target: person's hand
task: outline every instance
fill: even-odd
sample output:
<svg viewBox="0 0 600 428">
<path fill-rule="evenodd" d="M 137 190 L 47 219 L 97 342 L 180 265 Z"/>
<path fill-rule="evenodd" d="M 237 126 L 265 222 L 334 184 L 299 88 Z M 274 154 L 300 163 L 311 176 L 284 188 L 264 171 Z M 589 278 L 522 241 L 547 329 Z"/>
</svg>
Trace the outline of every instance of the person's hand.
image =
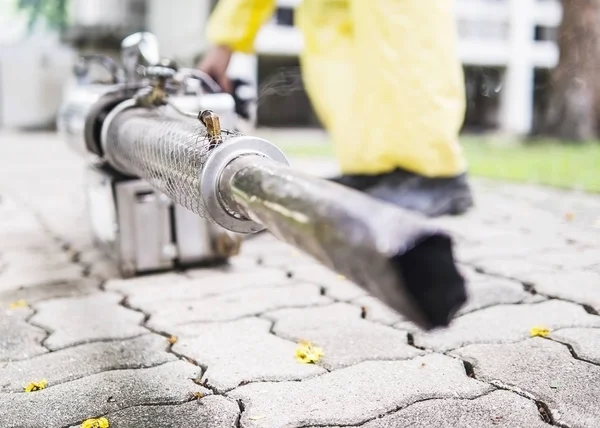
<svg viewBox="0 0 600 428">
<path fill-rule="evenodd" d="M 218 46 L 210 49 L 202 61 L 197 66 L 197 68 L 212 77 L 221 87 L 225 92 L 232 93 L 233 90 L 231 80 L 225 75 L 233 52 L 228 48 L 224 46 Z"/>
</svg>

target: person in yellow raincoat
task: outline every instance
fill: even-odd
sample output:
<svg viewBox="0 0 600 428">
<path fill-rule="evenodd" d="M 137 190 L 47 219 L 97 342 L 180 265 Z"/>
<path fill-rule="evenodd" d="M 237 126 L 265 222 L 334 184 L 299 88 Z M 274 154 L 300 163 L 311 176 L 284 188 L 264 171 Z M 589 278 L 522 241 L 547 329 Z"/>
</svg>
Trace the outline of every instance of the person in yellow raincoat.
<svg viewBox="0 0 600 428">
<path fill-rule="evenodd" d="M 458 55 L 454 0 L 303 0 L 296 10 L 295 24 L 301 30 L 304 44 L 300 59 L 303 81 L 316 113 L 331 136 L 342 174 L 332 180 L 408 209 L 430 216 L 464 213 L 474 204 L 466 175 L 466 163 L 458 139 L 465 112 L 465 94 L 463 70 Z M 232 89 L 225 74 L 232 52 L 251 53 L 258 30 L 272 15 L 276 6 L 276 0 L 219 0 L 209 20 L 207 34 L 212 47 L 198 67 L 213 76 L 227 91 Z"/>
</svg>

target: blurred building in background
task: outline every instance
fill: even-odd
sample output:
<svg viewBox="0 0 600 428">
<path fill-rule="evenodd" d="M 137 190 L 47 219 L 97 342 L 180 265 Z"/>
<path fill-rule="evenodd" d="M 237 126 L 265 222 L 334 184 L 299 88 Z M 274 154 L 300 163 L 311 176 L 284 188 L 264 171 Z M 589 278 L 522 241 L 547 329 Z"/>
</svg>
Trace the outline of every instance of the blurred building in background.
<svg viewBox="0 0 600 428">
<path fill-rule="evenodd" d="M 42 125 L 51 121 L 77 52 L 102 52 L 117 55 L 120 40 L 130 33 L 143 29 L 157 34 L 163 55 L 187 66 L 193 65 L 207 47 L 204 31 L 206 22 L 217 0 L 71 0 L 69 7 L 69 25 L 60 36 L 41 31 L 24 40 L 25 19 L 17 13 L 9 12 L 4 1 L 0 26 L 0 126 Z M 526 134 L 536 127 L 538 115 L 544 105 L 549 72 L 557 63 L 556 30 L 561 20 L 560 0 L 456 0 L 461 58 L 465 68 L 468 102 L 465 130 L 499 130 L 513 134 Z M 259 93 L 257 125 L 273 127 L 311 127 L 319 125 L 302 86 L 299 70 L 298 54 L 302 48 L 301 34 L 293 27 L 294 8 L 302 0 L 278 0 L 276 13 L 260 32 L 255 45 L 256 55 L 236 55 L 230 69 L 231 74 L 252 81 Z M 16 91 L 21 91 L 17 107 L 14 100 L 8 109 L 6 99 L 15 100 Z M 26 89 L 14 87 L 18 80 Z"/>
</svg>

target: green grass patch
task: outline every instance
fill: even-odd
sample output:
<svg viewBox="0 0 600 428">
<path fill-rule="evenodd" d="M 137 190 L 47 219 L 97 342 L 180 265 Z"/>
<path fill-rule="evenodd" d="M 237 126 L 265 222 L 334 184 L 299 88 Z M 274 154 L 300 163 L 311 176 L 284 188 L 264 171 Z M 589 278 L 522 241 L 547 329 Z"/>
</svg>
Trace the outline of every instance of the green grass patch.
<svg viewBox="0 0 600 428">
<path fill-rule="evenodd" d="M 471 137 L 464 137 L 463 144 L 468 161 L 470 174 L 476 176 L 497 179 L 540 184 L 564 188 L 579 189 L 594 192 L 600 192 L 600 144 L 596 143 L 582 144 L 568 144 L 544 140 L 526 143 L 503 142 Z"/>
<path fill-rule="evenodd" d="M 494 137 L 486 137 L 464 136 L 462 141 L 469 164 L 469 171 L 472 176 L 496 179 L 540 184 L 563 188 L 578 189 L 594 192 L 600 192 L 600 143 L 578 144 L 568 144 L 544 140 L 522 143 Z M 319 142 L 287 140 L 277 142 L 287 155 L 293 157 L 323 157 L 332 158 L 334 155 L 330 144 Z"/>
</svg>

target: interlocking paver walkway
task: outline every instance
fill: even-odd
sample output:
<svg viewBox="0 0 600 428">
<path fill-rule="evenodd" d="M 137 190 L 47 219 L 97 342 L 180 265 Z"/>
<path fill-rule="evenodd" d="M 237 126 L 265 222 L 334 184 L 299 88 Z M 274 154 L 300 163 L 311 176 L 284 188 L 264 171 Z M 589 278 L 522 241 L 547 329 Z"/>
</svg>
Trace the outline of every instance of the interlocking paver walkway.
<svg viewBox="0 0 600 428">
<path fill-rule="evenodd" d="M 3 134 L 0 140 L 0 427 L 78 427 L 84 419 L 106 416 L 112 427 L 243 428 L 355 427 L 492 428 L 537 427 L 597 428 L 600 424 L 600 315 L 600 198 L 596 196 L 530 186 L 475 180 L 477 208 L 462 217 L 435 220 L 454 234 L 459 267 L 468 280 L 469 300 L 448 329 L 425 333 L 351 283 L 266 234 L 246 240 L 241 254 L 227 266 L 153 275 L 124 280 L 117 277 L 113 266 L 93 246 L 88 234 L 82 189 L 82 161 L 52 134 Z M 300 364 L 294 357 L 298 340 L 308 340 L 325 350 L 322 359 L 315 365 Z M 297 162 L 318 174 L 335 171 L 329 162 Z M 46 379 L 46 389 L 25 394 L 24 385 Z M 550 329 L 548 337 L 530 337 L 530 329 L 539 325 Z"/>
</svg>

